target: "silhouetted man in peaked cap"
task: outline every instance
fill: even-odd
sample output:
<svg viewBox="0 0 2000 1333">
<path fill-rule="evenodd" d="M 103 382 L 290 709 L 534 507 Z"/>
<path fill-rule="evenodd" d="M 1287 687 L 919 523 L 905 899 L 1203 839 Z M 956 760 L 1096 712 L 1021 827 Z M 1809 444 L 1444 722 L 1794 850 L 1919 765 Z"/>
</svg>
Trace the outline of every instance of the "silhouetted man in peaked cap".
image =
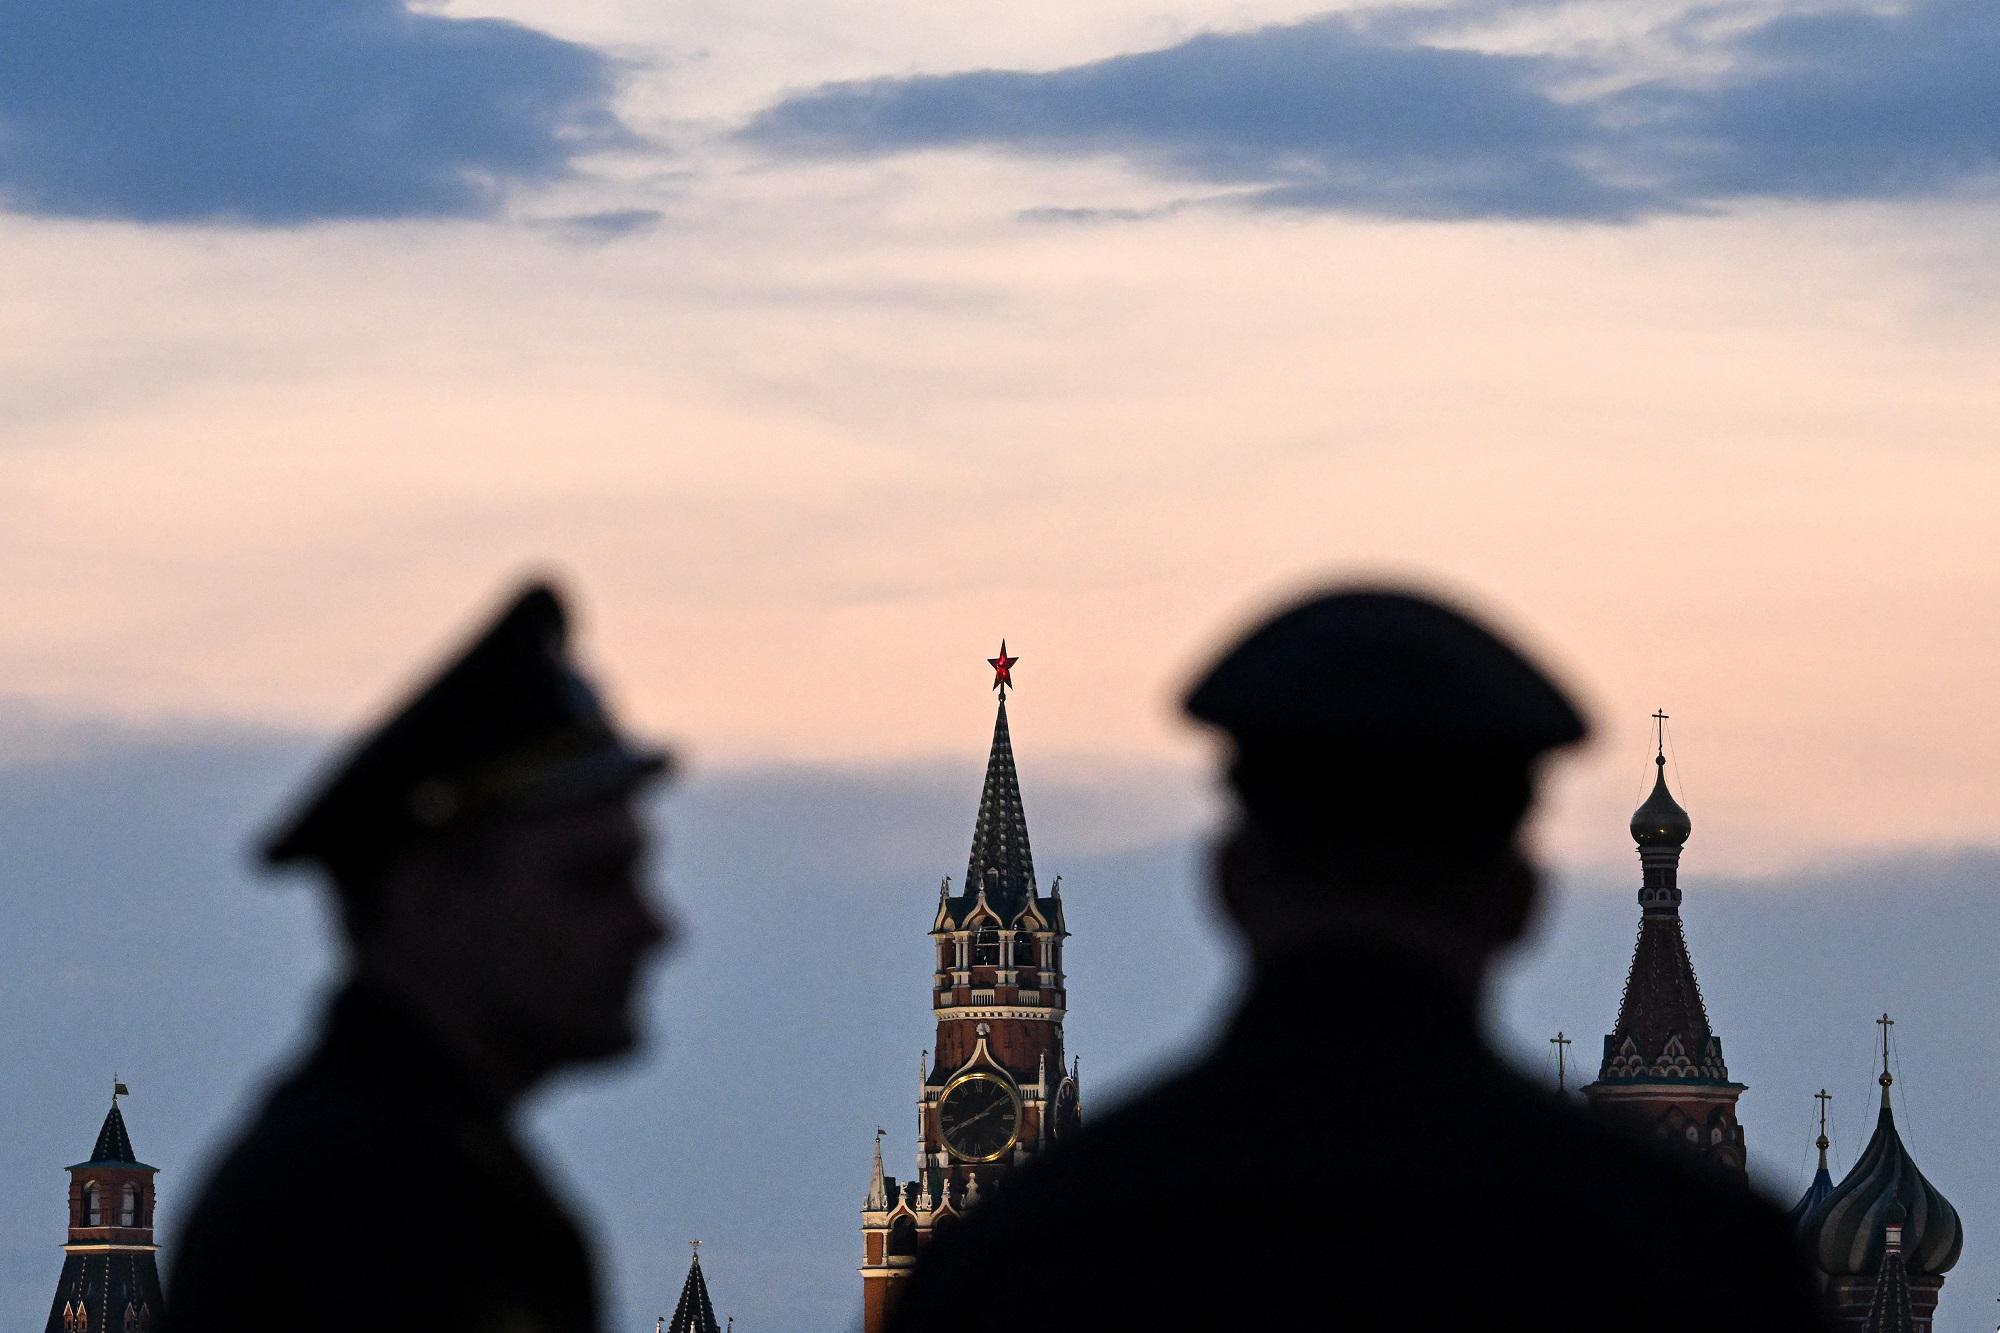
<svg viewBox="0 0 2000 1333">
<path fill-rule="evenodd" d="M 637 792 L 666 769 L 666 756 L 623 737 L 567 654 L 566 614 L 554 591 L 531 585 L 432 681 L 355 748 L 265 846 L 267 862 L 319 867 L 338 897 L 351 975 L 329 1007 L 317 1045 L 279 1085 L 215 1172 L 172 1254 L 170 1329 L 207 1333 L 275 1327 L 326 1332 L 408 1328 L 434 1333 L 594 1333 L 599 1322 L 590 1259 L 575 1227 L 516 1144 L 508 1123 L 511 1108 L 554 1070 L 623 1053 L 637 1040 L 632 1007 L 641 965 L 669 936 L 642 880 L 649 840 L 632 807 Z"/>
<path fill-rule="evenodd" d="M 1191 691 L 1187 712 L 1230 737 L 1237 816 L 1215 855 L 1215 887 L 1251 961 L 1248 997 L 1213 1047 L 1183 1071 L 1024 1166 L 920 1259 L 891 1325 L 899 1333 L 997 1333 L 1001 1330 L 1454 1329 L 1516 1326 L 1562 1330 L 1818 1329 L 1814 1298 L 1775 1209 L 1610 1134 L 1502 1066 L 1478 1029 L 1492 959 L 1523 933 L 1537 903 L 1537 874 L 1517 842 L 1540 756 L 1584 738 L 1583 718 L 1546 674 L 1464 612 L 1408 592 L 1354 587 L 1315 596 L 1275 616 L 1230 649 Z"/>
</svg>

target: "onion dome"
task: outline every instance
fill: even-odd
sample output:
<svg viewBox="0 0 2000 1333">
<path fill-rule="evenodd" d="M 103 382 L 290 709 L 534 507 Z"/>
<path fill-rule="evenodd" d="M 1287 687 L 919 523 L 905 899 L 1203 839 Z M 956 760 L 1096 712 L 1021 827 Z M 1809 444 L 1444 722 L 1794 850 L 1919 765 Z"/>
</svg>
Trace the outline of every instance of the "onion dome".
<svg viewBox="0 0 2000 1333">
<path fill-rule="evenodd" d="M 1692 826 L 1688 813 L 1671 795 L 1664 777 L 1665 760 L 1663 752 L 1656 757 L 1656 779 L 1652 792 L 1632 816 L 1630 830 L 1635 842 L 1642 847 L 1682 847 L 1689 838 Z"/>
<path fill-rule="evenodd" d="M 1787 1223 L 1793 1233 L 1802 1234 L 1815 1209 L 1834 1189 L 1829 1171 L 1827 1154 L 1831 1143 L 1826 1132 L 1826 1102 L 1832 1098 L 1823 1088 L 1816 1096 L 1820 1102 L 1820 1130 L 1815 1142 L 1818 1153 L 1817 1169 L 1805 1192 L 1788 1213 Z"/>
<path fill-rule="evenodd" d="M 1886 1231 L 1900 1213 L 1902 1259 L 1913 1273 L 1943 1275 L 1959 1259 L 1963 1240 L 1961 1221 L 1954 1208 L 1918 1169 L 1895 1128 L 1888 1089 L 1893 1081 L 1886 1069 L 1879 1078 L 1883 1099 L 1875 1132 L 1852 1170 L 1819 1204 L 1805 1223 L 1804 1238 L 1819 1268 L 1830 1276 L 1873 1276 L 1882 1268 L 1886 1247 Z"/>
</svg>

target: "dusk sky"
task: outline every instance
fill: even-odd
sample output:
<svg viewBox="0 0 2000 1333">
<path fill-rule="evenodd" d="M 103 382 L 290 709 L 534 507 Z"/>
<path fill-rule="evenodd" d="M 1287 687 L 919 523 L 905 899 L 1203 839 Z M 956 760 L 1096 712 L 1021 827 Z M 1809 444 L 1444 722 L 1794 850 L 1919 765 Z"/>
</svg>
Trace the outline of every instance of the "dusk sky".
<svg viewBox="0 0 2000 1333">
<path fill-rule="evenodd" d="M 664 885 L 691 934 L 653 992 L 655 1051 L 554 1097 L 535 1131 L 605 1243 L 614 1328 L 650 1328 L 700 1235 L 717 1304 L 745 1332 L 848 1327 L 859 1314 L 857 1219 L 876 1124 L 907 1157 L 935 881 L 962 873 L 992 714 L 984 663 L 1004 636 L 1022 662 L 1012 724 L 1037 861 L 1070 895 L 1073 1043 L 1090 1097 L 1132 1085 L 1226 1005 L 1234 964 L 1200 897 L 1213 750 L 1176 716 L 1178 691 L 1236 627 L 1310 582 L 1378 573 L 1459 592 L 1543 653 L 1590 705 L 1598 739 L 1559 768 L 1533 832 L 1561 888 L 1544 933 L 1505 980 L 1498 1032 L 1535 1073 L 1558 1026 L 1592 1062 L 1628 963 L 1638 874 L 1624 822 L 1651 779 L 1649 713 L 1666 708 L 1675 788 L 1696 823 L 1683 868 L 1690 945 L 1743 1099 L 1753 1177 L 1787 1197 L 1804 1186 L 1813 1090 L 1830 1088 L 1848 1163 L 1866 1136 L 1871 1017 L 1895 1010 L 1917 1159 L 1967 1219 L 1966 1255 L 1944 1286 L 1940 1333 L 1987 1329 L 2000 1279 L 2000 1170 L 1984 1160 L 1999 1087 L 1989 975 L 1999 915 L 1994 666 L 2000 658 L 2000 14 L 1989 1 L 1417 4 L 1345 9 L 1254 0 L 961 3 L 409 4 L 396 0 L 77 0 L 0 9 L 0 499 L 0 876 L 11 905 L 0 956 L 0 1323 L 42 1319 L 60 1263 L 63 1166 L 89 1146 L 115 1070 L 170 1233 L 206 1150 L 311 1010 L 331 965 L 309 889 L 255 887 L 242 848 L 337 737 L 365 723 L 529 571 L 555 570 L 578 595 L 583 649 L 635 726 L 681 748 L 689 774 L 665 806 Z"/>
</svg>

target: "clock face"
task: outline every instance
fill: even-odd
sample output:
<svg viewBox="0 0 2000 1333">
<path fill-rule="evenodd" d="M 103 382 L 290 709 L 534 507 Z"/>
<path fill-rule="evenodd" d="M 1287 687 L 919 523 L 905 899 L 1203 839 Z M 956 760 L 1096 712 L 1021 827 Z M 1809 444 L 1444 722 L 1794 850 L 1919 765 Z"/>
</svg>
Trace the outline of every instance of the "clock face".
<svg viewBox="0 0 2000 1333">
<path fill-rule="evenodd" d="M 1017 1141 L 1021 1117 L 1021 1103 L 1013 1087 L 998 1075 L 982 1072 L 963 1075 L 946 1087 L 939 1101 L 939 1125 L 945 1148 L 959 1160 L 977 1162 L 994 1161 L 1006 1153 Z"/>
<path fill-rule="evenodd" d="M 1066 1137 L 1081 1127 L 1080 1113 L 1076 1083 L 1066 1078 L 1059 1087 L 1054 1100 L 1050 1129 L 1053 1136 L 1058 1139 Z"/>
</svg>

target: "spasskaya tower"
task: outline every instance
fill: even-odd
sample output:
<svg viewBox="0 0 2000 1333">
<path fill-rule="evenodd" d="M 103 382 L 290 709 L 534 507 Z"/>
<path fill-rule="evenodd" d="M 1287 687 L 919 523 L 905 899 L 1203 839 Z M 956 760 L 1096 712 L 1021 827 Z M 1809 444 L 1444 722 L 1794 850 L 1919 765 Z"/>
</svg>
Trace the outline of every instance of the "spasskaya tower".
<svg viewBox="0 0 2000 1333">
<path fill-rule="evenodd" d="M 934 1056 L 920 1065 L 916 1175 L 904 1182 L 885 1174 L 879 1130 L 869 1191 L 862 1211 L 864 1333 L 880 1333 L 891 1302 L 921 1248 L 997 1186 L 1005 1173 L 1081 1123 L 1077 1067 L 1065 1064 L 1063 1033 L 1066 999 L 1062 966 L 1064 923 L 1059 876 L 1045 897 L 1038 890 L 1009 730 L 1007 696 L 1016 662 L 1003 641 L 999 657 L 989 659 L 999 702 L 965 879 L 954 894 L 949 878 L 941 884 L 930 932 L 935 950 L 932 999 L 936 1025 Z"/>
</svg>

